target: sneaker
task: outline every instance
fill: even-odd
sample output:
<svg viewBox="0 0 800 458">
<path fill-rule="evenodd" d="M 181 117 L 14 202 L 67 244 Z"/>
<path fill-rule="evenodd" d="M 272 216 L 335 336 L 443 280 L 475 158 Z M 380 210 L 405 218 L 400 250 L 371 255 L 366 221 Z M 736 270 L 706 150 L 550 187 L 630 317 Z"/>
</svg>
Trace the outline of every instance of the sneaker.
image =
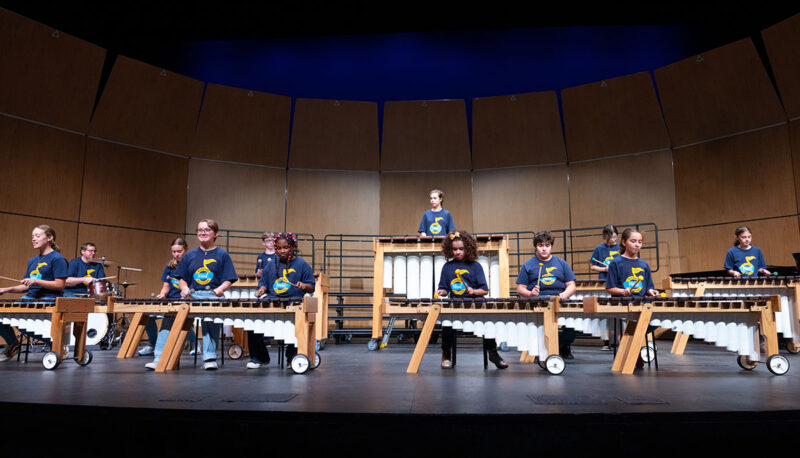
<svg viewBox="0 0 800 458">
<path fill-rule="evenodd" d="M 149 356 L 154 354 L 154 347 L 150 345 L 147 345 L 140 350 L 136 353 L 140 356 Z"/>
<path fill-rule="evenodd" d="M 203 364 L 203 369 L 206 370 L 217 370 L 218 368 L 217 363 L 214 361 L 208 361 Z"/>
<path fill-rule="evenodd" d="M 151 362 L 146 364 L 145 363 L 145 368 L 149 370 L 156 370 L 157 366 L 157 362 Z"/>
<path fill-rule="evenodd" d="M 196 350 L 193 348 L 192 348 L 189 353 L 190 356 L 194 356 L 196 354 Z"/>
<path fill-rule="evenodd" d="M 7 345 L 4 351 L 0 356 L 0 362 L 6 361 L 16 356 L 19 351 L 21 346 L 19 340 L 17 342 L 11 345 Z"/>
<path fill-rule="evenodd" d="M 443 356 L 442 359 L 441 364 L 441 368 L 445 369 L 449 369 L 452 368 L 452 364 L 450 360 Z"/>
<path fill-rule="evenodd" d="M 508 368 L 508 364 L 501 358 L 496 349 L 491 351 L 489 351 L 489 360 L 499 369 L 504 369 Z"/>
<path fill-rule="evenodd" d="M 257 369 L 261 367 L 262 365 L 261 363 L 252 361 L 250 362 L 248 362 L 246 366 L 248 370 L 249 369 Z"/>
<path fill-rule="evenodd" d="M 603 345 L 601 349 L 601 351 L 611 351 L 611 349 L 609 345 Z"/>
<path fill-rule="evenodd" d="M 569 345 L 565 345 L 560 348 L 559 354 L 563 359 L 568 360 L 574 359 L 574 357 L 572 353 L 571 352 L 571 348 Z"/>
</svg>

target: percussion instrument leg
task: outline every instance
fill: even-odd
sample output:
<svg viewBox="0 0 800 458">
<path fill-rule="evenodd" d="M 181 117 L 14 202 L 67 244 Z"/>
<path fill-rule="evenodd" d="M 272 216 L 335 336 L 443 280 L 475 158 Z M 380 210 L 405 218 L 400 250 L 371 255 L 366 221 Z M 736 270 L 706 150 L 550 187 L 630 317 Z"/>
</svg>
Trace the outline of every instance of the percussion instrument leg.
<svg viewBox="0 0 800 458">
<path fill-rule="evenodd" d="M 441 311 L 441 307 L 438 305 L 432 305 L 423 325 L 421 333 L 410 362 L 407 368 L 407 373 L 417 373 L 427 346 L 439 315 Z"/>
<path fill-rule="evenodd" d="M 681 332 L 677 332 L 674 339 L 673 344 L 671 351 L 672 354 L 680 355 L 684 354 L 685 349 L 687 345 L 689 339 L 689 335 Z"/>
<path fill-rule="evenodd" d="M 767 346 L 766 351 L 766 356 L 770 356 L 778 354 L 779 351 L 777 335 L 777 326 L 775 320 L 775 311 L 780 309 L 780 296 L 771 296 L 769 310 L 761 310 L 760 327 L 762 335 L 765 337 Z"/>
<path fill-rule="evenodd" d="M 192 325 L 192 321 L 188 317 L 190 309 L 190 304 L 182 304 L 177 313 L 158 363 L 155 372 L 162 373 L 168 370 L 175 370 L 181 354 L 185 340 Z"/>
<path fill-rule="evenodd" d="M 525 362 L 527 358 L 528 354 L 528 352 L 526 351 L 524 351 L 521 353 L 520 362 Z"/>
<path fill-rule="evenodd" d="M 86 322 L 75 322 L 73 326 L 73 334 L 75 338 L 74 356 L 77 361 L 83 361 L 84 359 L 86 348 L 86 331 L 88 326 Z"/>
<path fill-rule="evenodd" d="M 558 326 L 556 314 L 551 307 L 547 307 L 543 314 L 543 318 L 545 333 L 545 342 L 548 356 L 559 354 L 558 331 Z"/>
<path fill-rule="evenodd" d="M 453 330 L 453 343 L 451 355 L 452 357 L 451 361 L 452 367 L 455 367 L 456 363 L 457 355 L 456 356 L 457 350 L 457 343 L 458 331 L 454 329 Z"/>
<path fill-rule="evenodd" d="M 314 313 L 309 313 L 308 310 L 316 310 L 316 308 L 310 308 L 311 304 L 308 298 L 306 298 L 302 307 L 296 307 L 295 312 L 295 335 L 297 339 L 298 354 L 302 354 L 307 356 L 311 362 L 315 361 L 315 339 L 316 337 L 314 325 L 316 316 L 308 317 Z"/>
<path fill-rule="evenodd" d="M 138 345 L 148 322 L 151 317 L 140 312 L 139 313 L 135 313 L 129 329 L 122 343 L 117 355 L 118 359 L 130 358 L 135 356 Z"/>
<path fill-rule="evenodd" d="M 624 374 L 632 374 L 635 368 L 639 355 L 639 349 L 645 345 L 645 337 L 652 314 L 652 308 L 644 308 L 640 313 L 638 320 L 634 322 L 630 322 L 626 328 L 618 357 L 614 360 L 614 366 Z"/>
</svg>

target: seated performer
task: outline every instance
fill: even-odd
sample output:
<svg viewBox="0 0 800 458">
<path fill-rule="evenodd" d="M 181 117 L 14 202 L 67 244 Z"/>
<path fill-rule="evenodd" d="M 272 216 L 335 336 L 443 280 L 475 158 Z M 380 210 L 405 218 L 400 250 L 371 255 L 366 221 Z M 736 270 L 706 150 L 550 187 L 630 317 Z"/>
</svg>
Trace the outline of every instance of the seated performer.
<svg viewBox="0 0 800 458">
<path fill-rule="evenodd" d="M 451 231 L 444 239 L 442 243 L 442 251 L 445 257 L 450 259 L 442 268 L 437 294 L 440 297 L 450 296 L 452 298 L 472 298 L 485 296 L 488 292 L 488 286 L 482 266 L 477 261 L 477 244 L 475 238 L 466 231 Z M 452 350 L 455 340 L 455 330 L 449 326 L 442 326 L 442 357 L 441 368 L 452 368 Z M 498 355 L 496 340 L 493 338 L 483 340 L 484 349 L 488 352 L 490 361 L 495 364 L 498 369 L 506 369 L 509 365 Z"/>
<path fill-rule="evenodd" d="M 238 279 L 233 263 L 228 253 L 215 245 L 219 229 L 218 224 L 212 219 L 203 219 L 197 225 L 197 236 L 200 246 L 186 253 L 178 264 L 174 276 L 180 280 L 181 298 L 191 297 L 193 299 L 215 299 L 223 296 L 225 291 Z M 203 340 L 203 370 L 216 370 L 218 367 L 216 363 L 221 324 L 203 320 L 202 324 Z"/>
<path fill-rule="evenodd" d="M 314 293 L 316 284 L 312 269 L 303 259 L 297 256 L 298 252 L 297 239 L 292 232 L 283 232 L 275 235 L 275 246 L 278 259 L 274 262 L 267 264 L 259 281 L 258 296 L 266 294 L 271 298 L 294 298 L 301 297 L 306 293 Z M 254 369 L 268 363 L 270 359 L 264 340 L 264 335 L 254 334 L 254 338 L 248 341 L 251 360 L 247 365 L 248 369 Z M 290 364 L 292 358 L 298 353 L 295 345 L 288 345 L 286 352 L 287 364 Z"/>
<path fill-rule="evenodd" d="M 432 209 L 425 212 L 422 217 L 418 231 L 420 236 L 441 236 L 449 233 L 455 230 L 455 226 L 453 218 L 449 211 L 442 208 L 443 198 L 443 192 L 435 189 L 429 192 Z"/>
<path fill-rule="evenodd" d="M 535 257 L 525 262 L 521 268 L 517 280 L 517 294 L 522 297 L 551 296 L 559 296 L 562 300 L 570 297 L 576 290 L 576 277 L 567 262 L 560 258 L 552 255 L 552 250 L 555 238 L 547 231 L 537 232 L 534 238 Z M 565 327 L 559 334 L 559 355 L 566 359 L 572 359 L 571 346 L 575 339 L 576 334 L 574 329 Z"/>
<path fill-rule="evenodd" d="M 756 277 L 760 274 L 768 276 L 772 273 L 766 269 L 766 264 L 762 253 L 760 249 L 752 245 L 752 234 L 748 227 L 743 226 L 736 229 L 735 236 L 734 246 L 727 251 L 724 266 L 728 274 L 736 278 L 745 277 Z"/>
<path fill-rule="evenodd" d="M 68 277 L 66 280 L 66 286 L 63 292 L 64 297 L 76 297 L 79 295 L 89 295 L 88 285 L 95 279 L 106 277 L 102 263 L 95 262 L 91 262 L 95 257 L 97 249 L 95 243 L 87 242 L 81 246 L 80 250 L 81 256 L 73 259 L 69 262 L 68 269 Z"/>
<path fill-rule="evenodd" d="M 0 295 L 7 293 L 26 293 L 21 299 L 51 299 L 62 296 L 62 292 L 65 286 L 65 281 L 68 276 L 68 265 L 66 260 L 60 253 L 60 249 L 56 243 L 56 233 L 49 225 L 39 225 L 32 230 L 32 247 L 40 252 L 28 261 L 26 273 L 20 285 L 0 289 Z M 6 342 L 5 352 L 0 357 L 0 361 L 6 361 L 17 354 L 20 347 L 20 343 L 10 325 L 0 324 L 0 335 Z"/>
</svg>

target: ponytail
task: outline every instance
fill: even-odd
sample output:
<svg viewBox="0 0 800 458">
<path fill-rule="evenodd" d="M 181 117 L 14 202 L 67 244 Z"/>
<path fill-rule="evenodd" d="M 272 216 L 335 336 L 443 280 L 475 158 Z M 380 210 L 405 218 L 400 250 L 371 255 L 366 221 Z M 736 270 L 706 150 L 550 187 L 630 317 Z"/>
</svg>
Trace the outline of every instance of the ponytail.
<svg viewBox="0 0 800 458">
<path fill-rule="evenodd" d="M 51 248 L 55 251 L 60 253 L 61 251 L 60 247 L 56 244 L 56 234 L 52 227 L 43 223 L 35 228 L 42 230 L 45 234 L 47 238 L 52 237 L 52 240 L 49 241 Z"/>
<path fill-rule="evenodd" d="M 738 237 L 745 232 L 750 232 L 752 235 L 752 231 L 746 226 L 740 226 L 742 227 L 738 227 L 735 231 L 735 239 L 733 243 L 733 247 L 738 247 L 740 243 Z"/>
<path fill-rule="evenodd" d="M 177 237 L 170 243 L 170 247 L 175 246 L 173 245 L 178 245 L 183 246 L 184 250 L 188 250 L 188 245 L 186 241 L 181 237 Z M 178 266 L 178 261 L 173 257 L 168 264 L 168 269 L 174 269 Z"/>
</svg>

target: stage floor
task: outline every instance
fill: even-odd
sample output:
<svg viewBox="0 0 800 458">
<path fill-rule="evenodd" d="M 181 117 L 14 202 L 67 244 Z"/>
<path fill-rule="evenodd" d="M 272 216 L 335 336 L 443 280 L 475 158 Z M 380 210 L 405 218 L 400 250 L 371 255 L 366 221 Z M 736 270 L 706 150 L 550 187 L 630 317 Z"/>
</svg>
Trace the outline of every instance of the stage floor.
<svg viewBox="0 0 800 458">
<path fill-rule="evenodd" d="M 684 356 L 669 355 L 670 341 L 660 341 L 659 368 L 638 369 L 633 376 L 610 372 L 612 354 L 593 346 L 573 346 L 574 357 L 562 375 L 553 376 L 533 364 L 518 363 L 520 352 L 509 351 L 502 354 L 511 365 L 508 370 L 483 369 L 482 356 L 477 341 L 459 344 L 457 368 L 441 370 L 439 346 L 430 345 L 417 375 L 404 373 L 414 346 L 394 343 L 380 351 L 372 352 L 362 343 L 326 345 L 319 369 L 297 376 L 289 368 L 278 368 L 275 349 L 271 349 L 272 363 L 262 369 L 246 370 L 246 358 L 226 361 L 219 371 L 204 371 L 185 353 L 178 371 L 159 374 L 143 369 L 149 358 L 116 359 L 116 351 L 93 351 L 95 361 L 83 368 L 68 360 L 52 372 L 41 368 L 41 353 L 32 353 L 27 364 L 13 360 L 0 364 L 0 402 L 161 409 L 183 409 L 312 413 L 459 415 L 532 414 L 614 414 L 672 412 L 731 412 L 800 410 L 800 358 L 783 352 L 793 366 L 784 376 L 773 376 L 762 364 L 752 371 L 740 370 L 733 353 L 702 343 L 690 343 Z"/>
</svg>

